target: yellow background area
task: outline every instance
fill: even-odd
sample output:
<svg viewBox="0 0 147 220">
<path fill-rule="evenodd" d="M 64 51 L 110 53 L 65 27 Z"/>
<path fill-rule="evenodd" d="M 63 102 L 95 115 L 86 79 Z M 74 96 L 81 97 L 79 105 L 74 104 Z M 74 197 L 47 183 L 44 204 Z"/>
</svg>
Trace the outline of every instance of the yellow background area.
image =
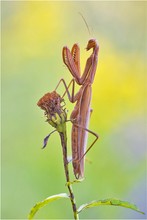
<svg viewBox="0 0 147 220">
<path fill-rule="evenodd" d="M 63 77 L 67 83 L 73 78 L 63 63 L 62 58 L 62 49 L 65 45 L 71 48 L 74 43 L 79 43 L 81 54 L 81 71 L 82 73 L 87 59 L 91 53 L 85 50 L 89 38 L 96 38 L 100 47 L 98 66 L 93 86 L 91 107 L 93 111 L 90 120 L 89 129 L 99 134 L 99 139 L 87 156 L 85 167 L 85 181 L 73 186 L 78 206 L 89 201 L 114 197 L 134 203 L 143 211 L 145 211 L 146 192 L 145 181 L 145 160 L 146 156 L 145 147 L 145 108 L 146 98 L 145 94 L 146 80 L 146 70 L 147 50 L 146 46 L 147 32 L 146 26 L 147 18 L 147 2 L 127 2 L 71 1 L 2 1 L 2 10 L 2 83 L 2 219 L 26 219 L 31 207 L 36 203 L 52 195 L 66 192 L 62 155 L 62 150 L 59 135 L 55 132 L 50 138 L 46 149 L 41 149 L 44 137 L 48 135 L 53 129 L 45 120 L 43 113 L 35 103 L 46 93 L 54 90 L 58 82 Z M 80 219 L 146 219 L 142 215 L 131 210 L 118 207 L 109 207 L 105 206 L 86 210 L 80 214 Z M 72 219 L 71 203 L 67 200 L 59 200 L 45 207 L 38 212 L 35 219 Z M 67 124 L 68 150 L 71 156 L 71 125 L 69 121 Z M 66 106 L 69 118 L 74 105 L 66 99 Z M 79 13 L 83 14 L 89 26 L 90 35 Z M 88 147 L 94 138 L 89 134 Z M 58 91 L 61 95 L 64 89 L 61 85 Z M 72 174 L 72 165 L 69 166 Z"/>
</svg>

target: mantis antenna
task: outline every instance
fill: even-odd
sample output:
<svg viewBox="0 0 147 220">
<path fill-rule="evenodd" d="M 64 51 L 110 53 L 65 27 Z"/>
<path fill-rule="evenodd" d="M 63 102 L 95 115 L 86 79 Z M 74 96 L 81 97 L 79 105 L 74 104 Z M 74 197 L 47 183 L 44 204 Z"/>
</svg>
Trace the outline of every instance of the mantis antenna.
<svg viewBox="0 0 147 220">
<path fill-rule="evenodd" d="M 79 12 L 79 13 L 83 20 L 87 28 L 89 35 L 91 35 L 91 33 L 88 25 L 86 21 L 86 20 L 82 14 L 82 13 Z"/>
</svg>

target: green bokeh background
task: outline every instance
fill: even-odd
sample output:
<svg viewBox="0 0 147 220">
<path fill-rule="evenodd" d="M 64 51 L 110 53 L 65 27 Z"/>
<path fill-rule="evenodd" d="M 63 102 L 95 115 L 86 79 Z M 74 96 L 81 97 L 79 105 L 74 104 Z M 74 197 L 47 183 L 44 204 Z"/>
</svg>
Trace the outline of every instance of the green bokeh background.
<svg viewBox="0 0 147 220">
<path fill-rule="evenodd" d="M 145 94 L 146 46 L 145 42 L 147 38 L 147 2 L 101 2 L 93 1 L 81 2 L 75 1 L 71 2 L 29 1 L 2 1 L 2 219 L 26 219 L 31 207 L 37 202 L 51 195 L 66 192 L 65 181 L 59 135 L 54 133 L 50 138 L 48 145 L 45 150 L 41 150 L 43 138 L 53 130 L 45 121 L 43 113 L 36 104 L 40 97 L 47 92 L 53 91 L 60 78 L 64 78 L 69 83 L 71 76 L 63 63 L 61 54 L 62 47 L 66 45 L 71 48 L 76 41 L 80 44 L 81 52 L 82 70 L 87 58 L 91 52 L 84 51 L 89 38 L 96 38 L 100 44 L 99 63 L 93 86 L 92 106 L 93 110 L 90 122 L 90 129 L 98 133 L 100 138 L 87 156 L 85 179 L 83 183 L 73 185 L 78 206 L 95 199 L 102 199 L 114 197 L 135 203 L 142 211 L 146 211 L 145 158 L 146 158 L 145 143 Z M 100 207 L 87 210 L 79 215 L 81 219 L 145 219 L 146 217 L 127 209 L 114 207 Z M 36 215 L 36 219 L 72 219 L 71 204 L 66 200 L 60 200 L 45 207 Z M 89 25 L 91 32 L 90 37 L 83 21 L 78 12 L 82 13 Z M 70 132 L 71 126 L 68 122 L 68 149 L 70 149 Z M 68 118 L 73 107 L 67 100 Z M 62 85 L 58 91 L 62 94 Z M 93 139 L 89 135 L 89 144 Z"/>
</svg>

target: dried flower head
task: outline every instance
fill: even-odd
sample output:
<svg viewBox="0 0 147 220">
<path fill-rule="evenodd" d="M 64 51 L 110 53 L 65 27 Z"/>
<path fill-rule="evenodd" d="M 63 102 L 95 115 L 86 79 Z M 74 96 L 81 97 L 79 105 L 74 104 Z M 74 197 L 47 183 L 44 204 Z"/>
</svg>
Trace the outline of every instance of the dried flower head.
<svg viewBox="0 0 147 220">
<path fill-rule="evenodd" d="M 45 115 L 47 118 L 47 123 L 48 121 L 52 126 L 56 128 L 59 127 L 57 126 L 66 122 L 67 117 L 66 113 L 65 108 L 63 108 L 65 104 L 62 105 L 63 102 L 64 104 L 64 99 L 55 91 L 53 91 L 53 92 L 45 94 L 38 102 L 37 105 L 42 109 L 45 111 Z"/>
</svg>

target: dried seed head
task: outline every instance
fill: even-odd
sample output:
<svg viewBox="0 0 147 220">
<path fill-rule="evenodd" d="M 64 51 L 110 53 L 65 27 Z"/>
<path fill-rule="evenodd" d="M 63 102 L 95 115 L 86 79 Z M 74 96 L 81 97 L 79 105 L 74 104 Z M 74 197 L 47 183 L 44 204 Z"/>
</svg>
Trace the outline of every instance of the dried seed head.
<svg viewBox="0 0 147 220">
<path fill-rule="evenodd" d="M 47 117 L 47 121 L 54 127 L 56 127 L 61 124 L 65 122 L 67 117 L 65 110 L 66 109 L 63 109 L 64 104 L 63 106 L 61 103 L 64 103 L 64 99 L 62 99 L 60 95 L 54 91 L 53 92 L 45 94 L 38 102 L 37 105 L 42 109 L 45 111 L 45 116 Z"/>
<path fill-rule="evenodd" d="M 53 114 L 57 111 L 56 110 L 61 108 L 61 102 L 65 101 L 60 97 L 60 95 L 56 93 L 56 91 L 51 92 L 53 93 L 48 93 L 43 96 L 38 102 L 37 105 L 42 109 L 46 111 L 46 113 L 48 113 L 52 115 Z"/>
</svg>

